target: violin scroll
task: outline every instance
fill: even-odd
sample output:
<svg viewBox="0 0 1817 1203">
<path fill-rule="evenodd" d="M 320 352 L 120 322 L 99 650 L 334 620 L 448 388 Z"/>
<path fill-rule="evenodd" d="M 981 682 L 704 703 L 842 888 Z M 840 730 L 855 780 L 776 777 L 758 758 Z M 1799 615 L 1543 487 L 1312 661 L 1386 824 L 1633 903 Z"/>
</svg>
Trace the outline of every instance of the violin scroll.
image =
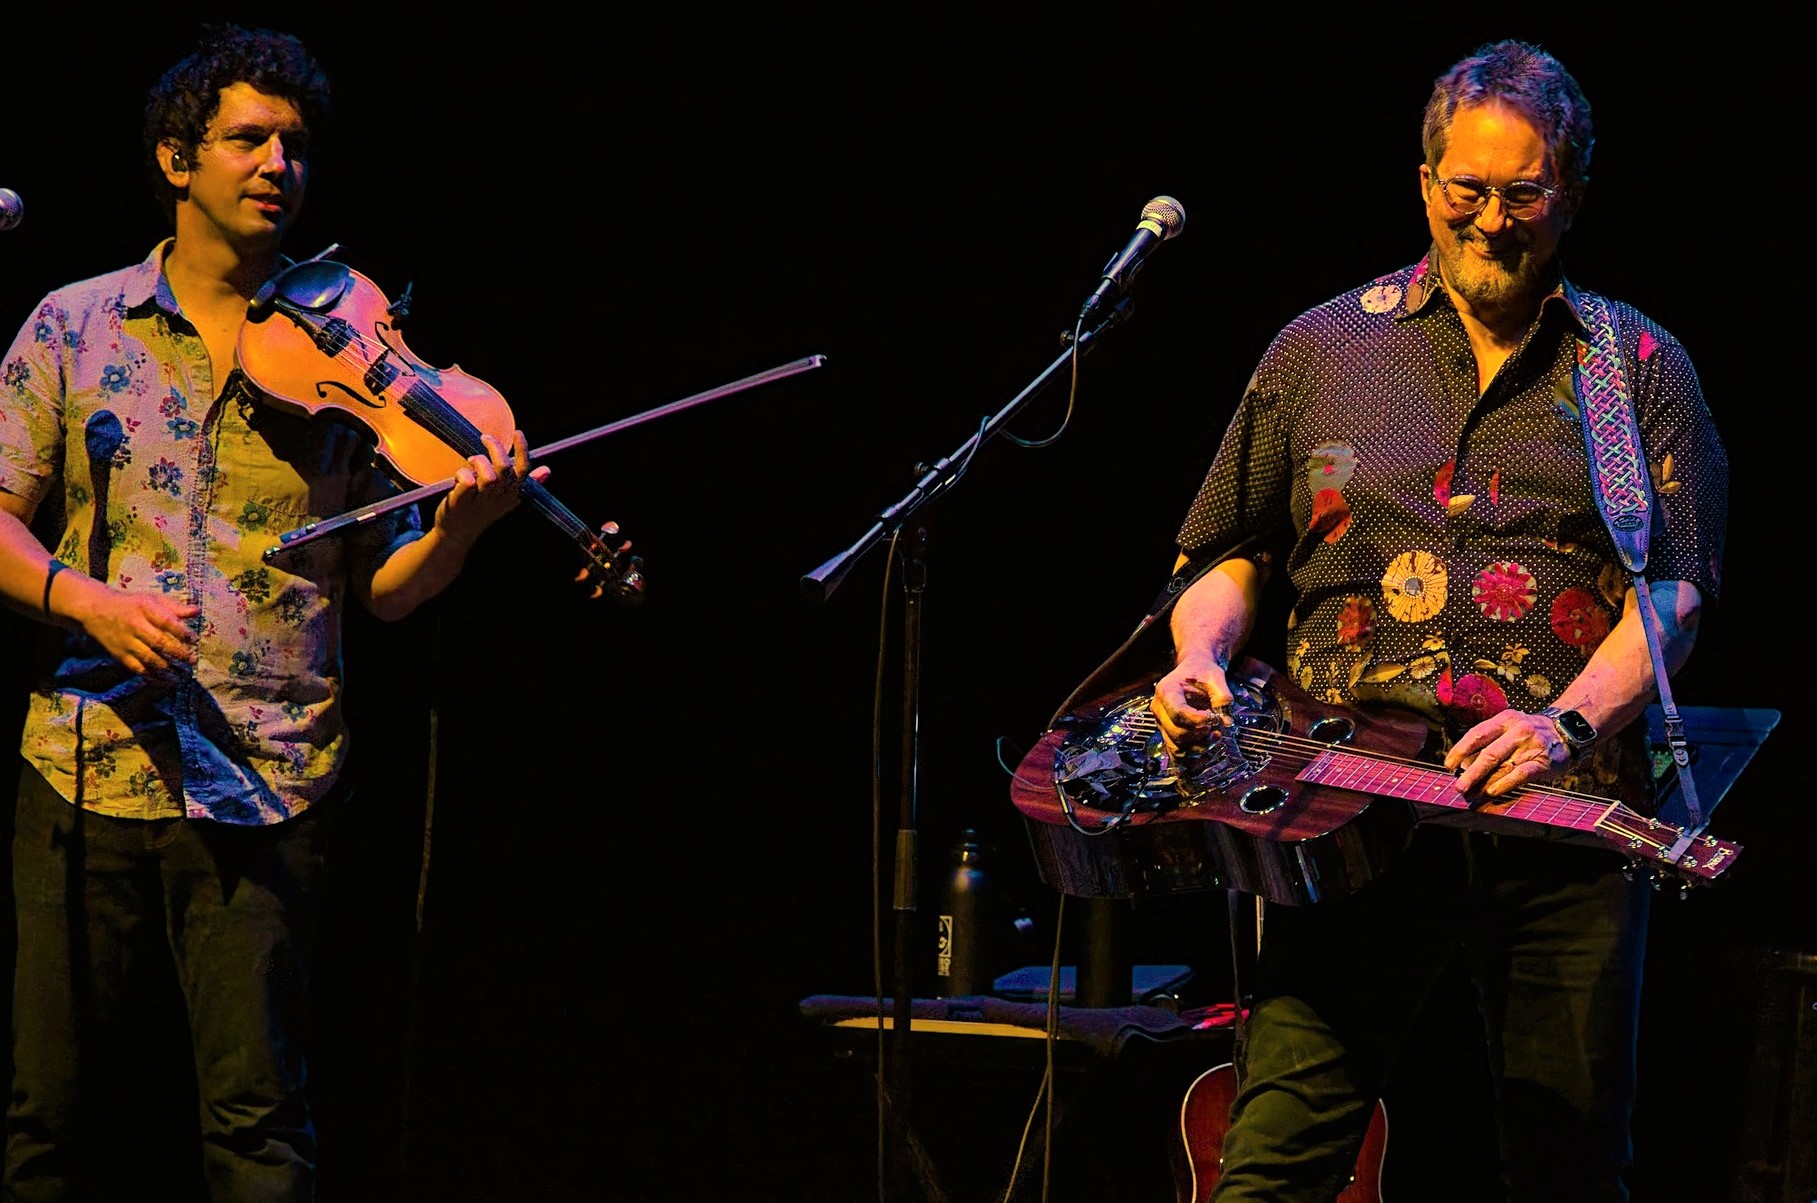
<svg viewBox="0 0 1817 1203">
<path fill-rule="evenodd" d="M 577 583 L 591 583 L 590 599 L 597 599 L 609 592 L 617 600 L 634 605 L 643 602 L 646 581 L 642 569 L 641 556 L 628 554 L 632 545 L 629 539 L 622 540 L 614 547 L 611 542 L 621 534 L 619 523 L 609 520 L 601 525 L 599 537 L 590 537 L 589 564 L 578 572 L 574 579 Z"/>
</svg>

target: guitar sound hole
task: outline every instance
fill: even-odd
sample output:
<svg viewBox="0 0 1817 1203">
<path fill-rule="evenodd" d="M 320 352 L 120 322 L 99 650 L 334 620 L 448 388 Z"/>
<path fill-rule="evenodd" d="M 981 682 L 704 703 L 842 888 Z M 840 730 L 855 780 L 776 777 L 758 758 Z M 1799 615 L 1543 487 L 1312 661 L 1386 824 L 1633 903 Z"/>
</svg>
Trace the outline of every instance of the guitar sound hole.
<svg viewBox="0 0 1817 1203">
<path fill-rule="evenodd" d="M 1282 805 L 1287 800 L 1287 793 L 1283 788 L 1272 785 L 1263 785 L 1245 792 L 1238 802 L 1239 809 L 1248 814 L 1259 815 L 1268 813 Z"/>
<path fill-rule="evenodd" d="M 1322 743 L 1333 745 L 1348 743 L 1355 736 L 1355 725 L 1349 718 L 1338 716 L 1333 716 L 1320 719 L 1312 725 L 1309 731 L 1310 737 Z"/>
</svg>

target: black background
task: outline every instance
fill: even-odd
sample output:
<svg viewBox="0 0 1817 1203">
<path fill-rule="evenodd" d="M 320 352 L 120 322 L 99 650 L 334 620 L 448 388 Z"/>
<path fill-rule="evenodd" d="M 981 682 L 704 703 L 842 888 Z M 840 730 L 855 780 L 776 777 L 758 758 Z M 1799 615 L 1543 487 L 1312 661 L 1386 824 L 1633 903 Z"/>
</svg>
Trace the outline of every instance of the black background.
<svg viewBox="0 0 1817 1203">
<path fill-rule="evenodd" d="M 391 297 L 411 287 L 410 350 L 491 383 L 538 446 L 815 354 L 823 368 L 626 429 L 550 458 L 552 491 L 586 521 L 617 520 L 646 557 L 650 597 L 638 609 L 584 596 L 572 546 L 527 508 L 490 535 L 453 589 L 399 625 L 350 618 L 347 679 L 359 788 L 339 827 L 317 1036 L 324 1199 L 850 1199 L 876 1196 L 876 1135 L 869 1086 L 798 1011 L 804 996 L 894 991 L 890 876 L 903 798 L 903 577 L 886 541 L 869 548 L 824 598 L 802 578 L 854 545 L 918 477 L 1053 367 L 1076 309 L 1153 195 L 1178 197 L 1189 220 L 1140 275 L 1132 316 L 1083 356 L 1068 417 L 1069 364 L 1006 427 L 1027 439 L 1065 431 L 1042 451 L 989 440 L 954 486 L 927 508 L 913 812 L 926 894 L 960 828 L 979 829 L 999 880 L 1036 922 L 1029 961 L 1048 960 L 1057 899 L 1039 879 L 1005 775 L 1075 685 L 1123 642 L 1167 578 L 1178 523 L 1252 365 L 1279 326 L 1312 303 L 1417 259 L 1427 240 L 1416 190 L 1420 112 L 1434 75 L 1484 38 L 1529 36 L 1561 54 L 1591 96 L 1599 135 L 1589 204 L 1564 246 L 1577 282 L 1633 301 L 1688 345 L 1732 457 L 1733 503 L 1725 595 L 1674 690 L 1679 704 L 1778 708 L 1785 720 L 1718 814 L 1715 830 L 1747 851 L 1718 887 L 1660 908 L 1645 1009 L 1640 1198 L 1724 1198 L 1761 1135 L 1755 1112 L 1772 1081 L 1754 1043 L 1772 983 L 1745 969 L 1758 950 L 1817 947 L 1805 859 L 1814 827 L 1800 764 L 1797 447 L 1784 426 L 1803 392 L 1787 369 L 1801 202 L 1783 189 L 1803 144 L 1774 30 L 1698 22 L 1493 19 L 1474 10 L 1367 24 L 1257 13 L 1237 25 L 1089 13 L 1070 25 L 937 15 L 545 17 L 519 6 L 424 21 L 311 6 L 239 20 L 284 25 L 308 40 L 335 80 L 337 113 L 291 253 L 338 252 Z M 141 168 L 138 123 L 145 87 L 192 42 L 195 14 L 103 20 L 69 11 L 8 39 L 0 179 L 25 199 L 24 223 L 0 237 L 0 307 L 11 331 L 50 287 L 138 261 L 165 232 Z M 1479 1083 L 1454 1043 L 1461 996 L 1436 998 L 1396 1091 L 1389 1171 L 1407 1196 L 1467 1165 L 1483 1134 Z M 1222 894 L 1144 903 L 1128 933 L 1139 962 L 1188 964 L 1211 997 L 1229 970 Z M 1002 1191 L 1038 1078 L 1032 1068 L 943 1155 L 950 1190 Z M 1069 1136 L 1074 1153 L 1139 1192 L 1165 1189 L 1161 1127 L 1136 1140 L 1112 1126 Z M 960 1063 L 917 1083 L 929 1129 L 970 1125 L 981 1094 Z M 1164 1126 L 1176 1102 L 1130 1094 L 1113 1112 Z M 914 917 L 921 993 L 933 986 L 926 905 Z M 8 616 L 0 638 L 22 650 L 38 629 Z"/>
</svg>

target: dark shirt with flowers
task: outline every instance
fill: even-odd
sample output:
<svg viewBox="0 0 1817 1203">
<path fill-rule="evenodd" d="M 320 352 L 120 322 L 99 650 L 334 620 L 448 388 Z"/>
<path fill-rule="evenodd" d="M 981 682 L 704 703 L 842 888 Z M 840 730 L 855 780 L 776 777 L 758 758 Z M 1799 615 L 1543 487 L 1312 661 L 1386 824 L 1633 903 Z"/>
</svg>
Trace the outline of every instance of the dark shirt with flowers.
<svg viewBox="0 0 1817 1203">
<path fill-rule="evenodd" d="M 1587 329 L 1576 288 L 1561 280 L 1522 343 L 1479 397 L 1475 361 L 1463 324 L 1428 258 L 1307 311 L 1278 333 L 1253 375 L 1177 538 L 1195 560 L 1222 556 L 1257 534 L 1294 591 L 1283 668 L 1302 689 L 1334 705 L 1391 705 L 1418 712 L 1450 738 L 1507 706 L 1530 711 L 1544 707 L 1579 672 L 1618 619 L 1633 576 L 1621 565 L 1593 489 L 1574 371 Z M 1728 461 L 1688 354 L 1673 336 L 1630 305 L 1609 300 L 1654 496 L 1645 578 L 1693 583 L 1709 605 L 1718 596 L 1728 503 Z M 1559 784 L 1643 801 L 1653 778 L 1641 723 L 1633 723 Z"/>
</svg>

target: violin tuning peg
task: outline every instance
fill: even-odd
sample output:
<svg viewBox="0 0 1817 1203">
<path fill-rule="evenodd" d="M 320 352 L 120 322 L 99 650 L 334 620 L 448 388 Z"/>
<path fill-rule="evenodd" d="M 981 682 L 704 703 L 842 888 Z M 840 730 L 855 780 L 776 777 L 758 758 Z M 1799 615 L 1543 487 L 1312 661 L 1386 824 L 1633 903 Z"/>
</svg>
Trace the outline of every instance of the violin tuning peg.
<svg viewBox="0 0 1817 1203">
<path fill-rule="evenodd" d="M 411 307 L 414 282 L 410 280 L 405 286 L 398 298 L 389 306 L 387 311 L 396 324 L 401 325 L 404 319 L 408 317 Z"/>
<path fill-rule="evenodd" d="M 644 601 L 645 578 L 633 561 L 633 565 L 617 582 L 614 589 L 615 595 L 620 601 L 635 605 Z"/>
<path fill-rule="evenodd" d="M 617 540 L 615 547 L 610 541 L 622 532 L 618 522 L 608 520 L 600 525 L 598 538 L 593 539 L 589 552 L 590 563 L 576 573 L 575 582 L 591 582 L 590 599 L 598 599 L 609 590 L 616 599 L 630 603 L 642 602 L 645 585 L 640 557 L 627 554 L 632 546 L 630 539 Z"/>
</svg>

